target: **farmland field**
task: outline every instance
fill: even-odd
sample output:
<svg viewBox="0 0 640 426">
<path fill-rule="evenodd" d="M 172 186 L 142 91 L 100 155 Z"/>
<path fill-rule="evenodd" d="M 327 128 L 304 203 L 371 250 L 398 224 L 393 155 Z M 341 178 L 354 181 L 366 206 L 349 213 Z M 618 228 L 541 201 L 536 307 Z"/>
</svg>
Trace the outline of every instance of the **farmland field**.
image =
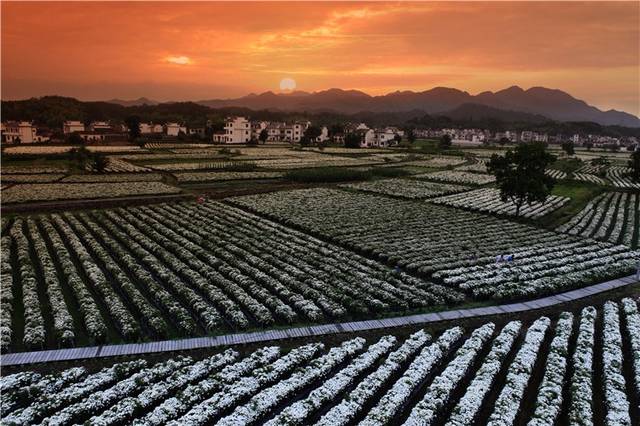
<svg viewBox="0 0 640 426">
<path fill-rule="evenodd" d="M 13 271 L 2 284 L 3 307 L 14 312 L 14 322 L 2 324 L 2 348 L 37 348 L 97 342 L 198 335 L 300 322 L 319 322 L 341 318 L 374 316 L 384 312 L 395 312 L 459 303 L 463 298 L 461 293 L 394 270 L 390 267 L 240 210 L 215 202 L 203 205 L 181 204 L 119 209 L 73 214 L 69 213 L 14 220 L 3 239 L 4 264 Z M 22 289 L 22 294 L 10 291 L 12 287 Z M 23 324 L 15 331 L 11 325 Z"/>
<path fill-rule="evenodd" d="M 331 240 L 361 253 L 369 254 L 382 261 L 399 266 L 411 272 L 433 277 L 454 288 L 459 286 L 477 297 L 489 297 L 498 299 L 539 295 L 599 281 L 607 277 L 622 275 L 633 270 L 638 254 L 625 247 L 557 233 L 488 216 L 435 205 L 420 201 L 393 199 L 376 195 L 328 189 L 310 189 L 232 198 L 232 203 Z M 506 264 L 496 261 L 497 255 L 514 255 L 515 261 Z"/>
<path fill-rule="evenodd" d="M 396 179 L 388 179 L 366 182 L 342 185 L 342 187 L 357 190 L 382 194 L 410 199 L 421 199 L 459 192 L 466 191 L 472 188 L 466 186 L 449 184 L 435 183 L 419 180 L 411 180 L 395 178 Z"/>
<path fill-rule="evenodd" d="M 580 212 L 564 224 L 557 228 L 557 231 L 564 232 L 574 235 L 596 238 L 618 244 L 624 244 L 630 247 L 638 247 L 640 211 L 638 195 L 624 192 L 607 192 L 595 198 Z"/>
<path fill-rule="evenodd" d="M 516 211 L 516 204 L 511 201 L 501 201 L 499 190 L 491 188 L 485 188 L 458 194 L 436 198 L 429 201 L 434 203 L 452 207 L 457 207 L 476 211 L 492 213 L 503 215 L 515 215 Z M 549 196 L 547 200 L 543 203 L 537 202 L 522 205 L 519 213 L 526 218 L 539 218 L 561 207 L 569 201 L 567 197 Z"/>
<path fill-rule="evenodd" d="M 49 374 L 26 371 L 2 377 L 3 425 L 42 424 L 238 425 L 243 424 L 296 425 L 418 425 L 441 424 L 455 425 L 488 424 L 593 424 L 630 425 L 638 418 L 637 404 L 640 398 L 640 317 L 637 299 L 625 298 L 576 311 L 501 323 L 489 322 L 466 328 L 455 326 L 436 332 L 421 330 L 398 336 L 391 334 L 366 338 L 350 335 L 335 343 L 305 342 L 286 348 L 263 345 L 244 355 L 233 349 L 194 358 L 182 356 L 161 360 L 134 359 L 109 364 L 96 371 L 80 366 Z"/>
</svg>

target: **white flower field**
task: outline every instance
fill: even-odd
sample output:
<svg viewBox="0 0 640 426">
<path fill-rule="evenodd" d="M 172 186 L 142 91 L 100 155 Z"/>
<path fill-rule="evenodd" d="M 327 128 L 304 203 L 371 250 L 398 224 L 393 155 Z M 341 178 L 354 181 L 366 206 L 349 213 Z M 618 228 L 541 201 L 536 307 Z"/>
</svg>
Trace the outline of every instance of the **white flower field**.
<svg viewBox="0 0 640 426">
<path fill-rule="evenodd" d="M 524 424 L 532 426 L 562 424 L 632 426 L 640 394 L 640 318 L 637 299 L 626 298 L 551 316 L 464 328 L 458 326 L 434 332 L 421 330 L 395 335 L 348 337 L 332 343 L 297 343 L 287 348 L 264 346 L 241 352 L 233 349 L 191 357 L 180 356 L 161 360 L 126 360 L 96 368 L 76 367 L 48 374 L 27 370 L 1 378 L 3 425 L 41 424 L 46 425 L 90 424 L 95 425 L 203 425 L 207 424 L 230 425 L 424 425 L 441 424 L 460 426 L 475 424 L 505 425 Z"/>
<path fill-rule="evenodd" d="M 308 189 L 233 198 L 232 203 L 262 214 L 288 225 L 292 225 L 388 263 L 399 266 L 411 272 L 430 276 L 450 287 L 457 288 L 481 298 L 506 299 L 552 293 L 605 280 L 607 277 L 620 276 L 635 270 L 638 254 L 627 247 L 557 233 L 492 217 L 417 201 L 402 200 L 330 189 Z M 496 257 L 513 255 L 513 262 L 496 262 Z"/>
<path fill-rule="evenodd" d="M 413 176 L 415 178 L 422 178 L 424 179 L 461 184 L 476 185 L 484 185 L 490 183 L 495 182 L 496 178 L 492 175 L 477 173 L 473 173 L 455 170 L 445 171 L 421 174 Z"/>
<path fill-rule="evenodd" d="M 363 182 L 341 185 L 342 188 L 346 188 L 410 199 L 421 199 L 470 190 L 471 188 L 467 186 L 428 182 L 428 181 L 394 178 L 367 182 Z"/>
<path fill-rule="evenodd" d="M 640 230 L 640 200 L 637 193 L 615 192 L 608 192 L 600 195 L 589 202 L 586 207 L 567 222 L 556 229 L 560 232 L 565 232 L 572 235 L 595 238 L 617 244 L 622 244 L 635 248 L 639 246 Z"/>
<path fill-rule="evenodd" d="M 27 202 L 83 199 L 106 198 L 132 196 L 177 194 L 181 192 L 181 189 L 164 183 L 151 181 L 143 182 L 125 182 L 117 183 L 109 182 L 109 178 L 99 182 L 85 183 L 16 184 L 2 191 L 2 202 L 7 203 L 23 203 Z"/>
<path fill-rule="evenodd" d="M 436 204 L 467 209 L 477 211 L 509 216 L 515 214 L 517 209 L 515 203 L 511 201 L 502 201 L 500 197 L 500 191 L 492 188 L 484 188 L 459 194 L 435 198 L 429 201 Z M 526 203 L 522 205 L 519 213 L 522 217 L 529 218 L 539 218 L 561 207 L 569 201 L 569 198 L 550 195 L 544 203 L 536 202 L 529 204 Z"/>
<path fill-rule="evenodd" d="M 4 322 L 2 330 L 3 350 L 12 347 L 39 348 L 50 346 L 68 346 L 81 342 L 97 342 L 194 335 L 299 322 L 317 322 L 348 317 L 365 317 L 385 312 L 454 304 L 462 300 L 462 294 L 394 270 L 387 266 L 235 208 L 211 201 L 205 205 L 182 204 L 120 209 L 74 214 L 68 213 L 14 220 L 3 240 L 3 264 L 14 273 L 2 276 L 3 305 L 10 306 L 12 296 L 24 309 L 24 321 Z M 12 324 L 24 323 L 23 329 L 13 330 Z"/>
</svg>

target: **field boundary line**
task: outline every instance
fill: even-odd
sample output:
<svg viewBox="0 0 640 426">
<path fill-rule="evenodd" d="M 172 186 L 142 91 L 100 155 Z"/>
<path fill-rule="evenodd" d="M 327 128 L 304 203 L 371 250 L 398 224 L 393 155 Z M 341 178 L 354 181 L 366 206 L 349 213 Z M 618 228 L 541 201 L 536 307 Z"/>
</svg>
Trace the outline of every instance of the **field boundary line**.
<svg viewBox="0 0 640 426">
<path fill-rule="evenodd" d="M 425 325 L 445 321 L 532 311 L 574 301 L 622 287 L 638 283 L 635 274 L 624 277 L 546 297 L 517 303 L 430 313 L 378 319 L 297 327 L 279 330 L 268 330 L 252 332 L 151 342 L 83 347 L 4 354 L 0 356 L 1 367 L 77 360 L 96 359 L 118 356 L 139 355 L 230 346 L 299 338 L 384 329 L 414 325 Z"/>
</svg>

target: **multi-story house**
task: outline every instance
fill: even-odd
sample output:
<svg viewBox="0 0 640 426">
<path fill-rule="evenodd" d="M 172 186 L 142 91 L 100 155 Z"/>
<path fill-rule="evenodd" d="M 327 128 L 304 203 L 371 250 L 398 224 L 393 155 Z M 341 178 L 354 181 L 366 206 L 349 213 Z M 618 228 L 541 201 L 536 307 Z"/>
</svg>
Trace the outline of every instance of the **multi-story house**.
<svg viewBox="0 0 640 426">
<path fill-rule="evenodd" d="M 165 134 L 168 136 L 177 136 L 181 133 L 186 134 L 188 129 L 184 126 L 175 122 L 165 123 L 164 128 Z"/>
<path fill-rule="evenodd" d="M 225 139 L 224 143 L 248 143 L 251 139 L 251 123 L 244 117 L 228 117 L 225 123 Z"/>
<path fill-rule="evenodd" d="M 162 125 L 158 124 L 150 123 L 140 123 L 139 128 L 140 126 L 140 133 L 143 134 L 156 134 L 163 133 L 164 130 Z"/>
<path fill-rule="evenodd" d="M 37 129 L 31 122 L 23 121 L 18 122 L 16 121 L 10 121 L 1 124 L 1 138 L 2 142 L 13 143 L 25 143 L 44 142 L 49 140 L 48 136 L 38 135 Z"/>
<path fill-rule="evenodd" d="M 101 121 L 93 121 L 89 126 L 89 131 L 94 132 L 111 132 L 113 129 L 109 122 Z"/>
<path fill-rule="evenodd" d="M 85 126 L 83 125 L 85 124 L 80 121 L 65 121 L 63 124 L 63 132 L 64 134 L 68 134 L 76 132 L 81 132 L 85 131 Z"/>
<path fill-rule="evenodd" d="M 324 125 L 321 129 L 321 134 L 316 138 L 316 142 L 319 143 L 323 143 L 329 140 L 329 132 L 327 127 L 325 126 Z"/>
</svg>

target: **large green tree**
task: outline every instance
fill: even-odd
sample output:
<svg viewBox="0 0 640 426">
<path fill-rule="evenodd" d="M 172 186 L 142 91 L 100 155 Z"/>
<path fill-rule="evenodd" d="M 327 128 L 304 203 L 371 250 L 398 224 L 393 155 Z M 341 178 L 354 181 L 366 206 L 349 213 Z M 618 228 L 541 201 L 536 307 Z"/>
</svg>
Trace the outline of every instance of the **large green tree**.
<svg viewBox="0 0 640 426">
<path fill-rule="evenodd" d="M 571 156 L 575 154 L 574 144 L 573 141 L 566 141 L 561 144 L 561 148 L 565 151 L 568 156 Z"/>
<path fill-rule="evenodd" d="M 628 163 L 629 167 L 632 169 L 631 176 L 632 179 L 637 182 L 640 181 L 640 150 L 636 149 L 631 155 L 631 158 Z"/>
<path fill-rule="evenodd" d="M 130 141 L 134 141 L 141 136 L 140 124 L 141 120 L 138 116 L 133 115 L 129 116 L 125 119 L 125 123 L 128 129 L 129 139 Z"/>
<path fill-rule="evenodd" d="M 409 143 L 413 145 L 414 141 L 415 143 L 416 137 L 415 132 L 413 128 L 409 128 L 406 132 L 406 136 Z"/>
<path fill-rule="evenodd" d="M 319 127 L 311 125 L 305 130 L 303 137 L 307 139 L 309 143 L 314 143 L 319 136 L 321 135 L 322 131 Z"/>
<path fill-rule="evenodd" d="M 441 150 L 445 150 L 449 149 L 452 145 L 452 140 L 450 135 L 448 134 L 444 134 L 440 139 L 438 145 Z"/>
<path fill-rule="evenodd" d="M 259 141 L 263 144 L 265 144 L 268 139 L 269 135 L 267 129 L 262 129 L 259 135 Z"/>
<path fill-rule="evenodd" d="M 513 150 L 509 149 L 504 156 L 494 154 L 488 164 L 487 168 L 489 172 L 495 175 L 502 201 L 512 201 L 516 206 L 515 216 L 519 216 L 521 207 L 525 203 L 530 204 L 534 202 L 544 202 L 550 194 L 556 180 L 545 174 L 546 167 L 555 161 L 556 157 L 548 152 L 544 143 L 524 143 L 519 145 Z"/>
<path fill-rule="evenodd" d="M 360 147 L 361 137 L 358 133 L 352 132 L 351 133 L 347 133 L 345 136 L 345 147 L 352 148 L 358 148 Z"/>
</svg>

